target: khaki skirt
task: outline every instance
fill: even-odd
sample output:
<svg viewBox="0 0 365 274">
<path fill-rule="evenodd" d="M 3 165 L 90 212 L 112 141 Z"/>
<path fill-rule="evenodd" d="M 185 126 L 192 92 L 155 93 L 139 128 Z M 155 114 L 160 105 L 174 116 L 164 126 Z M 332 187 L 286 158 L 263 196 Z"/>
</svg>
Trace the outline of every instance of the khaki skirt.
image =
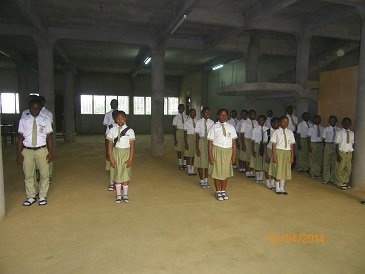
<svg viewBox="0 0 365 274">
<path fill-rule="evenodd" d="M 251 160 L 252 151 L 251 150 L 251 144 L 252 140 L 248 138 L 244 138 L 244 141 L 246 148 L 245 152 L 244 150 L 243 152 L 241 148 L 240 150 L 240 154 L 239 159 L 242 161 L 250 162 Z"/>
<path fill-rule="evenodd" d="M 217 146 L 213 146 L 212 153 L 214 159 L 214 163 L 213 165 L 209 164 L 208 173 L 213 179 L 221 180 L 225 180 L 229 177 L 233 177 L 233 170 L 231 161 L 232 153 L 232 148 L 222 148 Z"/>
<path fill-rule="evenodd" d="M 257 171 L 262 171 L 263 169 L 263 155 L 262 157 L 259 153 L 259 150 L 260 144 L 255 143 L 254 151 L 256 152 L 256 157 L 255 157 L 252 155 L 250 163 L 250 167 L 256 170 Z"/>
<path fill-rule="evenodd" d="M 105 160 L 105 169 L 106 171 L 110 171 L 110 162 L 107 160 Z"/>
<path fill-rule="evenodd" d="M 113 168 L 111 166 L 110 173 L 110 180 L 114 181 L 116 183 L 122 183 L 130 180 L 132 172 L 131 167 L 127 168 L 125 162 L 129 159 L 130 153 L 130 148 L 118 148 L 114 147 L 113 150 L 113 158 L 117 167 Z"/>
<path fill-rule="evenodd" d="M 196 145 L 196 135 L 194 134 L 187 134 L 187 141 L 189 148 L 189 149 L 184 151 L 184 156 L 187 157 L 195 157 Z"/>
<path fill-rule="evenodd" d="M 268 163 L 265 162 L 265 156 L 264 159 L 263 169 L 265 172 L 269 172 L 269 168 L 272 161 L 272 149 L 268 148 L 267 149 L 267 154 L 270 160 L 270 162 Z"/>
<path fill-rule="evenodd" d="M 184 132 L 184 130 L 182 129 L 177 129 L 176 134 L 177 144 L 178 145 L 174 147 L 176 151 L 183 152 L 185 149 Z"/>
<path fill-rule="evenodd" d="M 276 149 L 277 153 L 278 163 L 276 164 L 272 162 L 272 164 L 270 164 L 269 175 L 274 177 L 278 180 L 290 180 L 292 179 L 291 170 L 290 156 L 291 154 L 290 150 L 286 150 Z"/>
<path fill-rule="evenodd" d="M 199 142 L 200 157 L 195 154 L 194 163 L 194 167 L 198 168 L 207 169 L 209 165 L 208 154 L 208 141 L 206 138 L 202 137 L 200 137 Z"/>
</svg>

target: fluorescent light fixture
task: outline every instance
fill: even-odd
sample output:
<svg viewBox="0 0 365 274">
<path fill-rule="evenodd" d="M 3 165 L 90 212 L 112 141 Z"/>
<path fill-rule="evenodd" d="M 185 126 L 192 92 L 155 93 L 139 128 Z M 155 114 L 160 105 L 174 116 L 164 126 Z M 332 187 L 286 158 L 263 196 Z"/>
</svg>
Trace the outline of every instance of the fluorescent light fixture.
<svg viewBox="0 0 365 274">
<path fill-rule="evenodd" d="M 145 66 L 146 65 L 151 61 L 151 57 L 147 57 L 144 61 Z"/>
<path fill-rule="evenodd" d="M 212 70 L 216 70 L 223 67 L 223 64 L 219 64 L 219 65 L 214 66 L 213 65 Z"/>
<path fill-rule="evenodd" d="M 187 17 L 187 15 L 183 15 L 183 17 L 181 19 L 172 30 L 171 33 L 171 34 L 175 34 L 174 33 L 186 19 Z"/>
<path fill-rule="evenodd" d="M 10 55 L 5 52 L 1 50 L 0 49 L 0 53 L 9 58 L 10 58 Z"/>
</svg>

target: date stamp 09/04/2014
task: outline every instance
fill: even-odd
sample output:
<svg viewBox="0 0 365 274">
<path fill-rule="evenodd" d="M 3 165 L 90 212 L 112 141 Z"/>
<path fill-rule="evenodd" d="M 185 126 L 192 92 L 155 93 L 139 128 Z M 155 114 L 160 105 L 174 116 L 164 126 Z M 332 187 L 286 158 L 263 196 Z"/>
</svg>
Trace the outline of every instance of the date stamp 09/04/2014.
<svg viewBox="0 0 365 274">
<path fill-rule="evenodd" d="M 279 245 L 286 244 L 301 244 L 305 245 L 310 244 L 324 244 L 325 242 L 325 235 L 322 233 L 270 233 L 267 239 L 270 244 L 275 244 Z"/>
</svg>

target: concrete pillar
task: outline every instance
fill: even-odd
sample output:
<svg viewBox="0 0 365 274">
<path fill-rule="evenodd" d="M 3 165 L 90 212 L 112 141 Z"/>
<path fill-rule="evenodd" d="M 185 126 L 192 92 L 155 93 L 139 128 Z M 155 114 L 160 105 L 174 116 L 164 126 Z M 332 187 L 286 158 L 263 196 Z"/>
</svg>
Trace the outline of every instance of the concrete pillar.
<svg viewBox="0 0 365 274">
<path fill-rule="evenodd" d="M 256 30 L 251 30 L 250 40 L 248 48 L 248 56 L 246 64 L 246 83 L 257 83 L 258 81 L 258 68 L 260 53 L 260 48 Z"/>
<path fill-rule="evenodd" d="M 296 97 L 297 104 L 296 105 L 296 117 L 297 115 L 300 121 L 302 116 L 303 112 L 308 112 L 309 108 L 309 98 L 307 97 L 297 96 L 299 97 Z"/>
<path fill-rule="evenodd" d="M 296 69 L 296 83 L 298 84 L 307 85 L 308 83 L 309 63 L 310 43 L 311 39 L 311 35 L 306 35 L 298 37 L 297 38 L 297 48 Z"/>
<path fill-rule="evenodd" d="M 64 76 L 65 82 L 64 101 L 64 139 L 66 143 L 70 143 L 75 141 L 75 112 L 74 97 L 75 99 L 74 90 L 74 76 L 72 70 L 68 70 L 70 71 L 65 71 Z"/>
<path fill-rule="evenodd" d="M 365 170 L 363 166 L 365 159 L 365 155 L 362 148 L 364 147 L 365 143 L 365 120 L 362 118 L 365 117 L 365 8 L 361 12 L 361 31 L 360 54 L 359 62 L 358 79 L 358 89 L 357 96 L 355 118 L 356 116 L 356 123 L 354 131 L 355 133 L 355 139 L 356 145 L 354 155 L 353 167 L 352 186 L 357 189 L 365 189 L 365 182 L 364 178 L 365 174 Z"/>
<path fill-rule="evenodd" d="M 152 49 L 151 80 L 151 152 L 152 156 L 163 156 L 164 132 L 164 74 L 165 66 L 164 62 L 165 50 L 162 45 L 158 45 Z"/>
<path fill-rule="evenodd" d="M 28 109 L 28 103 L 29 93 L 28 71 L 24 68 L 22 64 L 17 63 L 17 69 L 18 83 L 19 103 L 19 107 L 20 113 L 26 109 Z"/>
<path fill-rule="evenodd" d="M 0 145 L 0 222 L 5 216 L 5 198 L 4 185 L 4 181 L 3 164 L 3 160 L 2 145 Z M 1 113 L 0 115 L 0 121 L 1 119 Z"/>
</svg>

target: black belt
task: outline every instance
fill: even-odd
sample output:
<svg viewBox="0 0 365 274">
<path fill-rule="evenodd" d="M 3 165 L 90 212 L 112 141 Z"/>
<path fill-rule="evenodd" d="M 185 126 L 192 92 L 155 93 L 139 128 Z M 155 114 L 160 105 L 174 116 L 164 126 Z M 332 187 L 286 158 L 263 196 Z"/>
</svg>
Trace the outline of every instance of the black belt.
<svg viewBox="0 0 365 274">
<path fill-rule="evenodd" d="M 36 150 L 38 150 L 46 147 L 46 145 L 38 147 L 28 147 L 24 146 L 25 149 Z"/>
<path fill-rule="evenodd" d="M 345 152 L 343 151 L 339 151 L 346 154 L 352 153 L 352 151 Z"/>
</svg>

